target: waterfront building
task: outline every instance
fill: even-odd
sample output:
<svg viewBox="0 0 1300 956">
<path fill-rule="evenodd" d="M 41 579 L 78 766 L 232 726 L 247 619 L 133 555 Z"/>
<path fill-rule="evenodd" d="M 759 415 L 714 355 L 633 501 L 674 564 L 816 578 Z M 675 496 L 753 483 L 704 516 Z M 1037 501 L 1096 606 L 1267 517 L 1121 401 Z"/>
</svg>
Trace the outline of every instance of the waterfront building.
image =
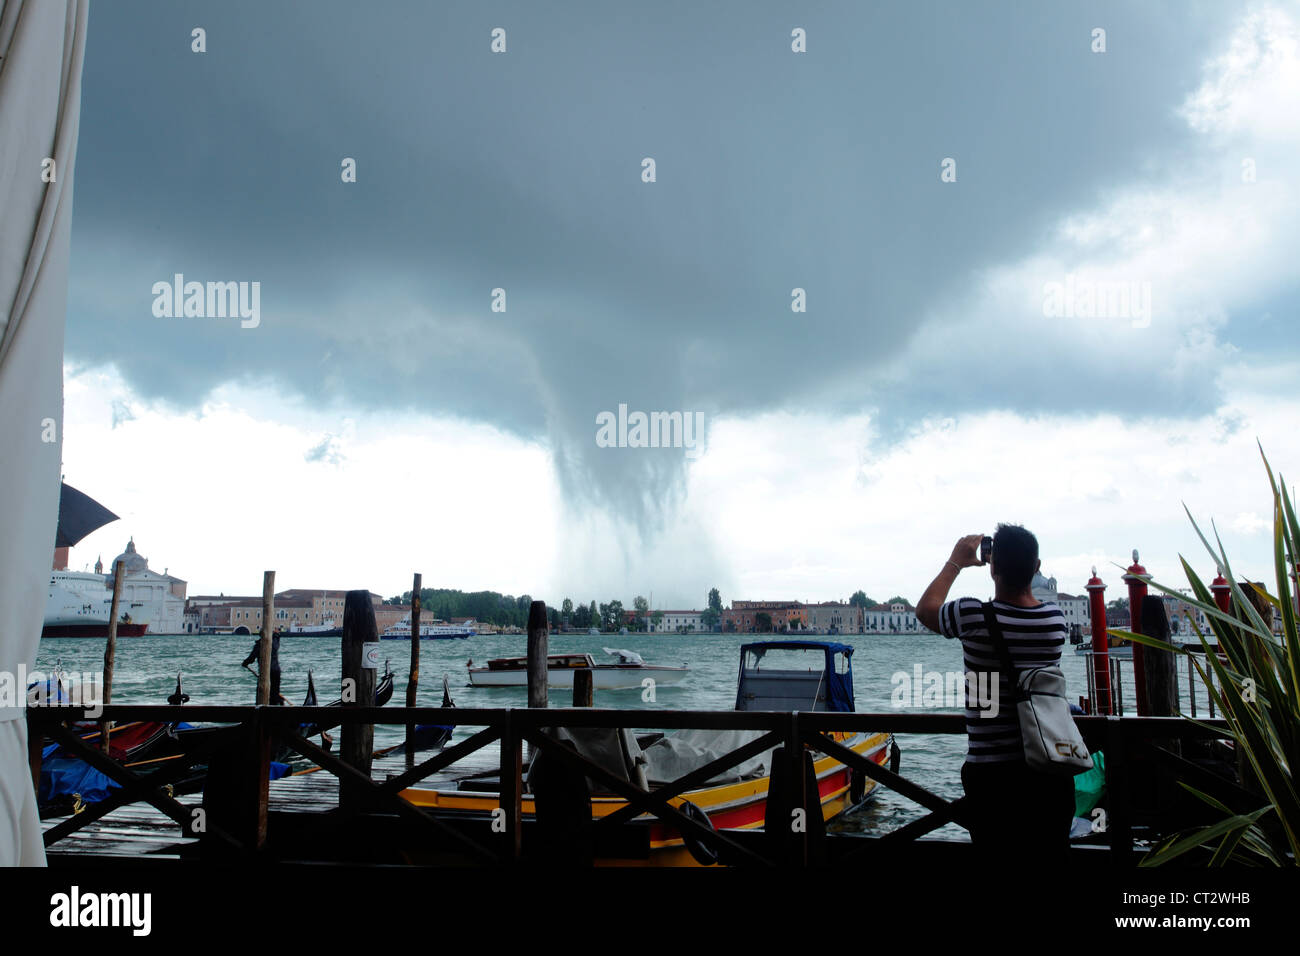
<svg viewBox="0 0 1300 956">
<path fill-rule="evenodd" d="M 185 632 L 185 615 L 187 582 L 169 574 L 167 568 L 161 574 L 150 569 L 146 558 L 138 552 L 132 536 L 123 552 L 105 569 L 101 561 L 96 561 L 95 574 L 104 574 L 105 586 L 111 590 L 113 582 L 113 569 L 117 561 L 123 562 L 123 579 L 120 599 L 123 605 L 133 608 L 131 616 L 136 623 L 148 624 L 148 634 L 176 634 Z"/>
<path fill-rule="evenodd" d="M 199 632 L 250 634 L 260 632 L 262 625 L 262 599 L 260 595 L 199 595 L 189 600 L 187 609 Z M 276 594 L 274 602 L 275 628 L 287 630 L 294 625 L 342 627 L 344 607 L 347 591 L 323 589 L 289 589 Z M 383 605 L 381 596 L 372 592 L 371 598 L 375 611 L 377 628 L 380 632 L 401 620 L 410 610 L 404 606 Z"/>
<path fill-rule="evenodd" d="M 653 611 L 650 615 L 650 627 L 653 632 L 662 633 L 676 633 L 680 630 L 688 632 L 703 632 L 707 630 L 703 622 L 703 612 L 698 610 L 663 610 L 656 612 L 662 616 L 656 625 Z"/>
<path fill-rule="evenodd" d="M 1079 625 L 1083 634 L 1090 634 L 1091 630 L 1089 606 L 1089 600 L 1086 595 L 1080 596 L 1058 592 L 1055 604 L 1059 606 L 1064 616 L 1067 628 L 1071 628 L 1075 624 Z"/>
<path fill-rule="evenodd" d="M 1039 572 L 1034 575 L 1031 585 L 1032 594 L 1038 601 L 1055 603 L 1060 607 L 1068 630 L 1073 625 L 1078 624 L 1083 635 L 1091 634 L 1089 599 L 1087 595 L 1074 595 L 1058 591 L 1057 578 L 1046 576 Z"/>
<path fill-rule="evenodd" d="M 802 603 L 793 601 L 748 601 L 736 600 L 723 613 L 723 630 L 729 632 L 754 633 L 759 631 L 759 614 L 766 614 L 771 622 L 771 630 L 775 632 L 807 629 L 806 607 Z"/>
<path fill-rule="evenodd" d="M 1165 595 L 1163 599 L 1170 624 L 1171 638 L 1180 643 L 1196 643 L 1196 627 L 1212 641 L 1214 640 L 1209 618 L 1203 611 L 1181 598 Z M 1192 597 L 1191 592 L 1183 589 L 1187 597 Z"/>
<path fill-rule="evenodd" d="M 825 602 L 806 605 L 808 628 L 815 633 L 824 634 L 861 634 L 863 627 L 862 609 L 844 602 Z"/>
<path fill-rule="evenodd" d="M 812 604 L 787 601 L 733 601 L 731 607 L 723 611 L 723 630 L 727 632 L 752 633 L 759 631 L 758 614 L 765 613 L 770 618 L 772 632 L 805 631 L 827 634 L 885 634 L 928 633 L 916 617 L 915 610 L 906 600 L 899 600 L 870 609 L 863 609 L 841 602 L 823 602 Z"/>
<path fill-rule="evenodd" d="M 375 603 L 374 610 L 378 632 L 382 634 L 388 629 L 404 620 L 408 620 L 411 612 L 409 603 L 398 605 Z M 422 608 L 421 619 L 421 625 L 431 623 L 432 615 Z M 340 608 L 335 616 L 337 626 L 342 627 L 343 611 Z M 334 600 L 332 597 L 325 600 Z"/>
<path fill-rule="evenodd" d="M 863 610 L 863 633 L 874 634 L 913 634 L 930 633 L 920 622 L 916 615 L 915 610 L 907 601 L 896 601 Z"/>
</svg>

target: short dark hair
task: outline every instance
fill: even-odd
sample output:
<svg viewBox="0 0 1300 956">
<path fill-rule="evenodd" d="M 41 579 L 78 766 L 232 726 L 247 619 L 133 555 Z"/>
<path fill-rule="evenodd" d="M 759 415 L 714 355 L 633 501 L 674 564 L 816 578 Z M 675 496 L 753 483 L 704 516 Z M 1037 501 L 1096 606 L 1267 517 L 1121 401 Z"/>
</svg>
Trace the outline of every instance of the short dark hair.
<svg viewBox="0 0 1300 956">
<path fill-rule="evenodd" d="M 1030 586 L 1037 568 L 1039 555 L 1037 538 L 1021 525 L 999 523 L 993 538 L 993 559 L 997 575 L 1008 588 L 1022 591 Z"/>
</svg>

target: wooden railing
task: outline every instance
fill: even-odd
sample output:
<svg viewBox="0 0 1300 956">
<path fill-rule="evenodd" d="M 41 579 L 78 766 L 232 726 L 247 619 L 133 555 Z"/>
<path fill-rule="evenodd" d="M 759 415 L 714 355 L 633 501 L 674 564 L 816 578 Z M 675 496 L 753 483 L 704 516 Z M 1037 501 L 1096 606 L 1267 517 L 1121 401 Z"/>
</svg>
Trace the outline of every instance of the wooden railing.
<svg viewBox="0 0 1300 956">
<path fill-rule="evenodd" d="M 339 806 L 329 817 L 336 828 L 361 815 L 395 814 L 431 839 L 475 861 L 510 864 L 522 859 L 525 743 L 627 801 L 627 806 L 591 825 L 603 832 L 632 824 L 634 818 L 645 814 L 710 848 L 727 864 L 804 866 L 827 859 L 818 843 L 827 837 L 816 826 L 758 840 L 752 832 L 713 829 L 669 801 L 774 745 L 785 763 L 778 792 L 768 793 L 784 807 L 802 807 L 820 819 L 820 795 L 808 790 L 805 753 L 824 753 L 919 805 L 926 813 L 887 833 L 858 838 L 835 859 L 848 860 L 908 844 L 950 822 L 964 823 L 964 801 L 946 799 L 830 738 L 835 731 L 905 734 L 966 734 L 965 717 L 955 714 L 687 711 L 673 710 L 531 709 L 110 705 L 94 718 L 111 721 L 199 722 L 230 725 L 221 759 L 209 765 L 200 829 L 195 808 L 178 802 L 168 788 L 185 769 L 171 766 L 145 775 L 125 767 L 70 730 L 66 722 L 85 718 L 81 707 L 29 707 L 29 726 L 34 744 L 46 736 L 121 784 L 121 790 L 45 831 L 48 847 L 125 803 L 145 801 L 176 822 L 184 836 L 201 838 L 207 848 L 253 856 L 266 850 L 268 835 L 269 767 L 273 745 L 286 746 L 340 779 Z M 1133 771 L 1140 761 L 1147 778 L 1154 767 L 1169 780 L 1182 779 L 1234 808 L 1253 809 L 1258 800 L 1230 781 L 1170 751 L 1169 742 L 1224 737 L 1224 721 L 1207 721 L 1205 728 L 1182 718 L 1076 717 L 1089 748 L 1104 751 L 1108 800 L 1106 831 L 1111 861 L 1122 866 L 1135 862 Z M 763 732 L 759 738 L 674 781 L 644 790 L 594 763 L 545 732 L 556 727 L 749 730 Z M 303 725 L 410 725 L 423 723 L 481 729 L 382 782 L 371 778 L 368 754 L 358 767 L 301 736 Z M 448 814 L 409 803 L 400 792 L 493 743 L 499 743 L 500 812 L 471 832 Z"/>
</svg>

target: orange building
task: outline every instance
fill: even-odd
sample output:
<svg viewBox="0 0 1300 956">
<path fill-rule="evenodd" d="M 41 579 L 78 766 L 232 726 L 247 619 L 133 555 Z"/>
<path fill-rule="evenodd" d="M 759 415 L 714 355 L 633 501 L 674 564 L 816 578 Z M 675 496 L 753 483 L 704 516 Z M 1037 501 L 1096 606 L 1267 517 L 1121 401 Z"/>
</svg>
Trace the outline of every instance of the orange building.
<svg viewBox="0 0 1300 956">
<path fill-rule="evenodd" d="M 807 630 L 808 626 L 806 606 L 800 602 L 790 601 L 743 601 L 737 600 L 732 602 L 731 607 L 723 611 L 723 630 L 729 632 L 750 633 L 761 632 L 759 614 L 765 614 L 771 619 L 771 631 Z"/>
</svg>

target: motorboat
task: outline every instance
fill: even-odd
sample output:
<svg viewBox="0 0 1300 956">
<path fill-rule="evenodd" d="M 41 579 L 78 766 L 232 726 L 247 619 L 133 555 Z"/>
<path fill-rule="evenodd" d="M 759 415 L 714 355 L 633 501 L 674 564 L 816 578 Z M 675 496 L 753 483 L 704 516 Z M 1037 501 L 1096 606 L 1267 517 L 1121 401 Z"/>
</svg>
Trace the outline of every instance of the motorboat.
<svg viewBox="0 0 1300 956">
<path fill-rule="evenodd" d="M 592 672 L 594 689 L 601 690 L 641 689 L 650 678 L 656 686 L 668 686 L 679 683 L 689 672 L 688 665 L 676 666 L 647 664 L 637 652 L 623 649 L 603 648 L 604 652 L 617 660 L 597 662 L 590 653 L 550 654 L 547 659 L 547 687 L 573 688 L 575 672 L 586 669 Z M 490 659 L 484 666 L 468 666 L 470 684 L 477 687 L 522 687 L 528 684 L 527 657 Z"/>
<path fill-rule="evenodd" d="M 743 644 L 735 707 L 736 711 L 855 711 L 850 646 L 832 642 L 790 640 Z M 634 733 L 629 730 L 572 728 L 559 734 L 581 753 L 640 788 L 674 781 L 763 736 L 762 730 L 683 730 L 670 733 Z M 674 807 L 715 830 L 763 828 L 766 822 L 769 786 L 775 762 L 775 748 L 758 754 L 667 801 Z M 500 804 L 500 777 L 492 771 L 467 775 L 436 787 L 418 786 L 402 790 L 402 798 L 446 821 L 458 819 L 492 819 Z M 636 828 L 633 854 L 597 860 L 612 865 L 706 865 L 717 860 L 706 847 L 650 815 L 642 814 L 627 824 Z M 828 755 L 812 753 L 812 763 L 823 819 L 827 821 L 867 801 L 877 788 L 876 780 Z M 876 764 L 897 766 L 897 748 L 891 733 L 869 732 L 829 732 L 827 736 Z M 596 792 L 589 796 L 593 821 L 609 816 L 627 805 L 623 796 Z M 525 791 L 521 796 L 521 814 L 526 823 L 536 817 L 532 761 L 525 772 Z"/>
<path fill-rule="evenodd" d="M 327 618 L 320 624 L 306 624 L 296 621 L 292 622 L 283 633 L 290 636 L 303 636 L 336 637 L 342 635 L 342 627 L 332 618 Z"/>
</svg>

